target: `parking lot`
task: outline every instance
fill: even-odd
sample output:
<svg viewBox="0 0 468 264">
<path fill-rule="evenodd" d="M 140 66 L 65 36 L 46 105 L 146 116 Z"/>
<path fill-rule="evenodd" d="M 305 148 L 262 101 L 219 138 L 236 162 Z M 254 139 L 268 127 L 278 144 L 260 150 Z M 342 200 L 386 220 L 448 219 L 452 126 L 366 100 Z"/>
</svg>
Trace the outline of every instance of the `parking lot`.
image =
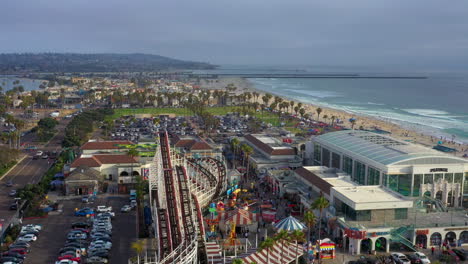
<svg viewBox="0 0 468 264">
<path fill-rule="evenodd" d="M 50 215 L 49 217 L 40 219 L 28 219 L 23 221 L 23 224 L 41 224 L 43 228 L 36 242 L 32 242 L 31 249 L 24 263 L 26 264 L 49 263 L 55 263 L 59 254 L 60 249 L 65 245 L 67 232 L 71 230 L 71 223 L 86 221 L 86 217 L 80 217 L 74 216 L 75 208 L 79 208 L 88 207 L 95 208 L 100 205 L 112 206 L 115 216 L 112 222 L 113 227 L 112 238 L 112 248 L 110 252 L 110 263 L 115 264 L 128 264 L 128 259 L 132 253 L 130 246 L 136 237 L 136 214 L 134 210 L 127 213 L 121 213 L 120 208 L 124 205 L 129 203 L 129 196 L 99 196 L 96 200 L 87 204 L 82 203 L 80 198 L 60 202 L 63 206 L 63 213 L 56 215 Z"/>
</svg>

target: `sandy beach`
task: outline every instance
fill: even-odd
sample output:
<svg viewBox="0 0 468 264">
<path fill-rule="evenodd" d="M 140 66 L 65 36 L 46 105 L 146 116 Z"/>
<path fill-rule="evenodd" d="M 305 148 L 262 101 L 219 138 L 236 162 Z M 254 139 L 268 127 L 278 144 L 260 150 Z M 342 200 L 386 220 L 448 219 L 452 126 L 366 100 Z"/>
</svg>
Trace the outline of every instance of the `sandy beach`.
<svg viewBox="0 0 468 264">
<path fill-rule="evenodd" d="M 436 136 L 434 131 L 430 131 L 430 128 L 423 128 L 415 124 L 414 125 L 409 123 L 403 126 L 392 122 L 394 121 L 383 117 L 379 119 L 364 115 L 360 115 L 326 107 L 311 104 L 302 102 L 306 111 L 314 120 L 318 120 L 316 110 L 318 107 L 322 108 L 322 112 L 318 121 L 327 122 L 331 122 L 331 120 L 326 120 L 323 118 L 326 114 L 329 117 L 334 116 L 339 119 L 344 121 L 341 125 L 348 128 L 351 128 L 351 123 L 347 121 L 351 118 L 355 118 L 356 120 L 354 127 L 356 129 L 362 126 L 365 129 L 371 129 L 378 128 L 390 132 L 393 137 L 403 140 L 414 142 L 431 148 L 439 142 L 437 141 L 443 141 L 445 146 L 457 149 L 456 156 L 463 156 L 464 154 L 468 154 L 468 144 L 464 144 L 459 142 L 449 142 L 452 139 Z M 237 88 L 236 93 L 240 94 L 248 91 L 252 92 L 255 91 L 262 95 L 259 96 L 259 103 L 263 103 L 260 98 L 267 92 L 255 88 L 247 79 L 241 78 L 224 78 L 219 80 L 216 82 L 202 82 L 202 87 L 208 89 L 223 89 L 229 84 L 234 84 Z M 298 104 L 298 100 L 291 100 L 294 101 Z M 290 98 L 284 98 L 290 101 Z"/>
</svg>

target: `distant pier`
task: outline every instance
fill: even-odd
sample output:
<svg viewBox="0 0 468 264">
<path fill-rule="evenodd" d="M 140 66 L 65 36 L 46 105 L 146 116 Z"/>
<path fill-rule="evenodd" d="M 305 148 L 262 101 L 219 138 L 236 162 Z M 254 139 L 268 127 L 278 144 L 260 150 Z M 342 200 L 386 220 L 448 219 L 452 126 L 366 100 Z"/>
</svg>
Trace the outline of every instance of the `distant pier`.
<svg viewBox="0 0 468 264">
<path fill-rule="evenodd" d="M 323 78 L 332 79 L 426 79 L 429 77 L 423 76 L 374 76 L 355 74 L 317 74 L 293 73 L 283 74 L 279 73 L 271 74 L 241 74 L 225 73 L 209 74 L 201 73 L 203 74 L 189 73 L 182 74 L 190 78 L 207 78 L 214 79 L 222 77 L 229 77 L 252 78 L 268 78 L 266 79 L 275 78 L 315 78 L 319 79 Z"/>
</svg>

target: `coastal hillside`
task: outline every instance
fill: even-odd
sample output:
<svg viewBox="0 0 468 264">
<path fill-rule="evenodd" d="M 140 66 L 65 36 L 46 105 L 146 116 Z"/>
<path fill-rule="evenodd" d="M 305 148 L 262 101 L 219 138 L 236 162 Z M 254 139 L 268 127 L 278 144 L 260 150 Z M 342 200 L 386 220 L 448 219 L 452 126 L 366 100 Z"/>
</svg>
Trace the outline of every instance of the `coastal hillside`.
<svg viewBox="0 0 468 264">
<path fill-rule="evenodd" d="M 7 74 L 27 72 L 129 72 L 137 72 L 154 71 L 172 69 L 213 69 L 215 66 L 208 63 L 179 60 L 157 55 L 145 54 L 135 53 L 137 54 L 114 54 L 110 53 L 94 54 L 62 53 L 12 53 L 10 54 L 0 54 L 0 74 Z"/>
</svg>

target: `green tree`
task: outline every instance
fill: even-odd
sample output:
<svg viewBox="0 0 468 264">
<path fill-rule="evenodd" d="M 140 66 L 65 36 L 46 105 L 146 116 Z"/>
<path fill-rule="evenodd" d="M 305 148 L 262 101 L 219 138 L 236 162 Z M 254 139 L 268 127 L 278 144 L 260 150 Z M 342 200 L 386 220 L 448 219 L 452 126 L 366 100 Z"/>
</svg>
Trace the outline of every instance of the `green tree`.
<svg viewBox="0 0 468 264">
<path fill-rule="evenodd" d="M 53 118 L 47 117 L 39 120 L 38 125 L 39 127 L 43 127 L 43 128 L 51 130 L 54 129 L 59 122 Z"/>
<path fill-rule="evenodd" d="M 316 217 L 314 213 L 310 210 L 307 210 L 304 214 L 304 221 L 308 229 L 307 232 L 307 240 L 311 239 L 310 238 L 310 232 L 311 234 L 312 227 L 314 227 L 316 223 Z"/>
<path fill-rule="evenodd" d="M 324 209 L 326 209 L 330 205 L 328 200 L 322 195 L 321 195 L 313 202 L 312 207 L 315 209 L 319 210 L 320 213 L 319 220 L 318 239 L 320 242 L 321 238 L 321 225 L 323 214 Z M 319 251 L 319 259 L 321 259 L 321 255 Z"/>
<path fill-rule="evenodd" d="M 336 119 L 336 116 L 334 115 L 332 115 L 330 119 L 331 119 L 331 126 L 334 126 L 334 123 Z"/>
<path fill-rule="evenodd" d="M 276 241 L 281 243 L 281 254 L 280 263 L 283 263 L 283 258 L 284 246 L 284 242 L 288 239 L 289 235 L 287 231 L 283 229 L 284 230 L 281 230 L 275 235 L 273 239 Z"/>
<path fill-rule="evenodd" d="M 238 259 L 234 259 L 232 262 L 232 264 L 244 264 L 244 261 L 242 259 L 236 258 Z M 208 261 L 209 263 L 209 260 Z"/>
<path fill-rule="evenodd" d="M 320 107 L 316 109 L 317 115 L 317 120 L 319 120 L 320 116 L 320 115 L 322 112 L 323 111 L 322 108 L 320 108 Z"/>
<path fill-rule="evenodd" d="M 128 150 L 127 155 L 133 158 L 135 158 L 139 156 L 139 151 L 134 148 L 130 149 L 129 148 L 129 152 Z M 132 178 L 132 181 L 136 180 L 134 179 L 133 179 L 135 175 L 133 173 L 133 167 L 134 163 L 132 161 L 131 166 L 131 172 L 130 174 Z"/>
<path fill-rule="evenodd" d="M 272 238 L 266 238 L 260 245 L 260 250 L 266 250 L 267 252 L 267 263 L 271 262 L 270 261 L 270 249 L 274 248 L 275 242 Z"/>
<path fill-rule="evenodd" d="M 295 241 L 296 264 L 297 264 L 299 259 L 298 254 L 298 243 L 301 242 L 305 242 L 305 237 L 304 233 L 300 230 L 295 230 L 290 234 L 289 238 L 290 240 Z"/>
<path fill-rule="evenodd" d="M 356 123 L 356 119 L 355 118 L 351 118 L 349 121 L 351 124 L 351 129 L 354 129 L 354 127 Z"/>
<path fill-rule="evenodd" d="M 238 138 L 233 138 L 231 141 L 231 147 L 233 151 L 234 155 L 234 159 L 233 164 L 234 164 L 234 168 L 236 168 L 236 159 L 237 151 L 239 146 L 239 142 L 240 143 Z"/>
<path fill-rule="evenodd" d="M 253 152 L 253 148 L 250 146 L 246 144 L 242 144 L 241 148 L 243 153 L 244 153 L 244 161 L 247 160 L 247 164 L 246 171 L 248 177 L 250 169 L 249 166 L 249 158 L 250 156 Z"/>
<path fill-rule="evenodd" d="M 142 240 L 138 240 L 136 241 L 131 243 L 131 247 L 133 251 L 137 254 L 137 258 L 139 264 L 140 262 L 140 257 L 144 250 L 144 241 Z"/>
</svg>

